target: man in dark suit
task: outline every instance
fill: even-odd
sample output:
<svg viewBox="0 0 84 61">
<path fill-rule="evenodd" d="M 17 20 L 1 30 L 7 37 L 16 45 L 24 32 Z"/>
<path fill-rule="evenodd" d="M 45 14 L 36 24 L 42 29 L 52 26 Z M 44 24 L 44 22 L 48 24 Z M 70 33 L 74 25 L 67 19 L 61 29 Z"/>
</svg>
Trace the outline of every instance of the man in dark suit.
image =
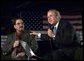
<svg viewBox="0 0 84 61">
<path fill-rule="evenodd" d="M 77 42 L 76 33 L 72 25 L 68 22 L 61 20 L 60 21 L 61 17 L 60 12 L 54 9 L 52 9 L 48 11 L 47 14 L 48 21 L 50 25 L 50 27 L 47 32 L 47 35 L 49 36 L 41 35 L 43 34 L 33 32 L 32 34 L 37 35 L 43 40 L 47 40 L 50 41 L 51 50 L 51 54 L 49 51 L 44 57 L 44 59 L 47 60 L 65 60 L 74 59 L 74 53 L 76 48 L 78 44 Z"/>
<path fill-rule="evenodd" d="M 6 43 L 4 47 L 3 45 L 2 52 L 2 53 L 6 53 L 4 55 L 10 58 L 6 59 L 9 60 L 9 59 L 12 60 L 28 60 L 29 58 L 30 57 L 36 54 L 33 54 L 35 53 L 37 49 L 38 47 L 37 41 L 35 40 L 33 36 L 30 36 L 30 32 L 25 30 L 24 26 L 24 22 L 22 18 L 16 18 L 12 20 L 12 22 L 16 32 L 13 33 L 8 35 L 8 38 Z M 30 53 L 30 52 L 34 52 L 34 53 Z"/>
</svg>

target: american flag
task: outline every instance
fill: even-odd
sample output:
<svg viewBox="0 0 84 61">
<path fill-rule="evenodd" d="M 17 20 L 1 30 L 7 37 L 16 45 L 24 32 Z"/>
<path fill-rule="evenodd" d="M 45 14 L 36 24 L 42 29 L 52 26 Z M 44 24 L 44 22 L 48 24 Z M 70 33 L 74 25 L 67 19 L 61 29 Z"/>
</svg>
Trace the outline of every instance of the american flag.
<svg viewBox="0 0 84 61">
<path fill-rule="evenodd" d="M 30 10 L 32 11 L 22 12 L 21 15 L 24 19 L 25 17 L 25 24 L 26 22 L 25 27 L 27 30 L 32 30 L 38 32 L 40 32 L 46 34 L 46 30 L 48 29 L 48 25 L 47 18 L 45 12 L 42 11 L 37 9 L 33 10 L 33 8 Z M 61 16 L 61 20 L 69 21 L 71 23 L 75 29 L 77 33 L 77 35 L 78 35 L 80 40 L 83 40 L 82 33 L 83 35 L 82 28 L 82 15 L 80 14 L 71 14 L 73 15 L 69 14 L 62 14 Z M 75 11 L 75 13 L 76 13 L 76 12 Z"/>
<path fill-rule="evenodd" d="M 38 32 L 42 32 L 40 33 L 46 34 L 47 32 L 46 31 L 48 27 L 48 24 L 46 15 L 41 12 L 37 10 L 38 11 L 34 11 L 30 12 L 32 11 L 25 12 L 21 12 L 20 14 L 25 20 L 25 28 L 28 30 L 32 30 Z M 82 33 L 83 35 L 82 28 L 83 30 L 82 25 L 82 15 L 71 15 L 63 14 L 65 15 L 61 15 L 61 20 L 69 21 L 73 26 L 74 27 L 76 31 L 80 41 L 83 40 L 83 36 Z M 4 43 L 6 40 L 7 36 L 1 36 L 1 40 L 3 41 L 2 45 L 4 45 Z"/>
<path fill-rule="evenodd" d="M 38 32 L 40 32 L 46 34 L 46 30 L 48 29 L 48 23 L 46 15 L 42 13 L 40 11 L 36 11 L 34 12 L 33 12 L 29 13 L 31 12 L 24 13 L 22 14 L 26 14 L 22 16 L 26 19 L 25 20 L 26 26 L 25 24 L 26 28 L 27 29 L 32 30 Z M 83 35 L 82 28 L 82 15 L 75 15 L 63 14 L 65 15 L 61 15 L 61 20 L 69 21 L 73 26 L 76 31 L 77 35 L 78 35 L 80 40 L 84 40 L 83 39 L 82 33 Z"/>
</svg>

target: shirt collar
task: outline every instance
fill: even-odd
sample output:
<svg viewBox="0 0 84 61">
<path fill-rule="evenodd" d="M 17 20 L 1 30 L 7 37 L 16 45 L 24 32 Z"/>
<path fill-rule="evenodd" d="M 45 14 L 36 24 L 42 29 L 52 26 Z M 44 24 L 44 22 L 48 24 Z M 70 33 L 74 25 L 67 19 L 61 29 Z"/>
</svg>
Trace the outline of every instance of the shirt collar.
<svg viewBox="0 0 84 61">
<path fill-rule="evenodd" d="M 57 28 L 59 24 L 59 20 L 54 27 L 56 27 Z"/>
</svg>

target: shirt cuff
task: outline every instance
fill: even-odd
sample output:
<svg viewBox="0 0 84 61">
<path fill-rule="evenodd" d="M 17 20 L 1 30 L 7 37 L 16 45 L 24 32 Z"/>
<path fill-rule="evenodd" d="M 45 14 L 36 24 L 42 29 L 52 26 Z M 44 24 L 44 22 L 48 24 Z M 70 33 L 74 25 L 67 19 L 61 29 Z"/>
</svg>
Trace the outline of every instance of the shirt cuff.
<svg viewBox="0 0 84 61">
<path fill-rule="evenodd" d="M 53 35 L 53 39 L 55 36 L 56 35 Z"/>
<path fill-rule="evenodd" d="M 38 33 L 38 38 L 41 38 L 41 33 Z"/>
</svg>

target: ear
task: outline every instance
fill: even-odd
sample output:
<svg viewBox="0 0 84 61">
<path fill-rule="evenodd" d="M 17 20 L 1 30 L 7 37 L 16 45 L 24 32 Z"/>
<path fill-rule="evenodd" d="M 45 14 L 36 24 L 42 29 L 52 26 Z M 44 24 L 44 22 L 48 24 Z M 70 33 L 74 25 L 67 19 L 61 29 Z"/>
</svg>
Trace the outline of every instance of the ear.
<svg viewBox="0 0 84 61">
<path fill-rule="evenodd" d="M 16 28 L 16 26 L 14 25 L 15 30 Z"/>
<path fill-rule="evenodd" d="M 58 15 L 57 18 L 59 21 L 61 19 Z"/>
</svg>

